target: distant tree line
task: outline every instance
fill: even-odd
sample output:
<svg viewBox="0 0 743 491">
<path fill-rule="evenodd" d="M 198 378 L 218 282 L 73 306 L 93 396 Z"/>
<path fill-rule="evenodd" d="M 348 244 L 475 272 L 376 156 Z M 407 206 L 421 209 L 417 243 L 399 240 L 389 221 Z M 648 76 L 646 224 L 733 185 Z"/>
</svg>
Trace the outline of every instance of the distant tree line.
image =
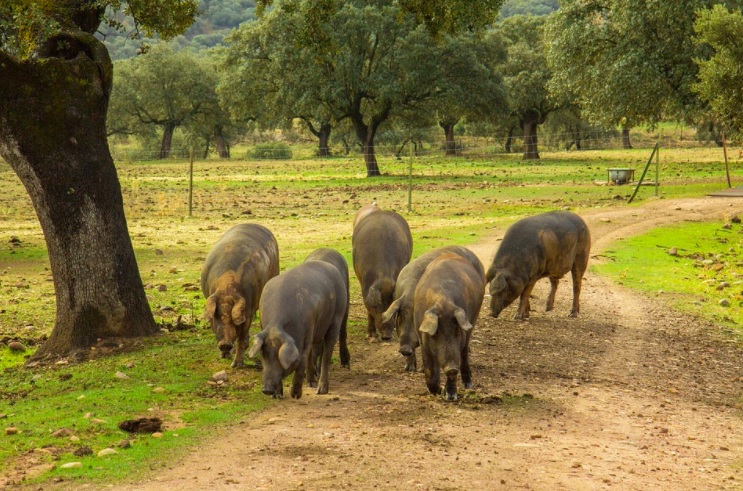
<svg viewBox="0 0 743 491">
<path fill-rule="evenodd" d="M 215 148 L 223 158 L 228 156 L 231 143 L 251 129 L 268 130 L 294 128 L 299 121 L 317 140 L 319 156 L 329 156 L 333 145 L 362 152 L 368 177 L 380 174 L 375 148 L 379 141 L 419 146 L 437 126 L 447 153 L 456 153 L 455 132 L 508 135 L 503 141 L 504 151 L 512 151 L 514 138 L 519 140 L 524 159 L 539 159 L 539 129 L 551 119 L 551 130 L 570 134 L 564 147 L 581 149 L 581 137 L 591 131 L 622 131 L 624 147 L 631 147 L 629 129 L 671 119 L 700 127 L 700 133 L 720 142 L 722 133 L 734 134 L 741 126 L 738 73 L 743 63 L 735 41 L 741 33 L 739 3 L 686 0 L 648 4 L 646 0 L 602 2 L 580 0 L 544 1 L 506 1 L 499 20 L 475 28 L 451 22 L 439 30 L 419 21 L 426 11 L 406 9 L 404 2 L 277 0 L 259 5 L 260 17 L 232 28 L 220 47 L 207 50 L 185 50 L 180 43 L 153 47 L 148 54 L 115 63 L 121 75 L 115 81 L 109 116 L 109 134 L 130 134 L 158 150 L 160 158 L 171 155 L 174 131 L 202 152 Z M 223 11 L 242 7 L 255 13 L 255 3 L 233 1 L 220 6 Z M 218 2 L 201 1 L 202 8 L 213 9 Z M 546 13 L 550 15 L 520 15 L 522 11 Z"/>
</svg>

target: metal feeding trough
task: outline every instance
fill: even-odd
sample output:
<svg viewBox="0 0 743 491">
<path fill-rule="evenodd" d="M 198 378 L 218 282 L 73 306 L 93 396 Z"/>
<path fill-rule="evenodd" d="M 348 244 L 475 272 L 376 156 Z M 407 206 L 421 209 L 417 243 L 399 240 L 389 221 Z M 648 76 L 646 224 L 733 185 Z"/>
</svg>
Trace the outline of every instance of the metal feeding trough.
<svg viewBox="0 0 743 491">
<path fill-rule="evenodd" d="M 634 169 L 626 168 L 608 168 L 608 182 L 612 182 L 615 184 L 620 185 L 625 184 L 634 180 Z"/>
</svg>

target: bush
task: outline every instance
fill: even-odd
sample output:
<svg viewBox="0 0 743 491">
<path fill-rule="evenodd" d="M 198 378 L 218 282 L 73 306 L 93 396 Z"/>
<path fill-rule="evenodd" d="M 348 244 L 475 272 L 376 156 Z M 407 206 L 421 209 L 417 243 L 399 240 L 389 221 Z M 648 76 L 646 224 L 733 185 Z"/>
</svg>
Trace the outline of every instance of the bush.
<svg viewBox="0 0 743 491">
<path fill-rule="evenodd" d="M 247 158 L 258 159 L 263 159 L 284 160 L 292 158 L 292 151 L 288 144 L 280 142 L 271 142 L 269 143 L 264 143 L 256 144 L 253 150 L 248 152 Z"/>
</svg>

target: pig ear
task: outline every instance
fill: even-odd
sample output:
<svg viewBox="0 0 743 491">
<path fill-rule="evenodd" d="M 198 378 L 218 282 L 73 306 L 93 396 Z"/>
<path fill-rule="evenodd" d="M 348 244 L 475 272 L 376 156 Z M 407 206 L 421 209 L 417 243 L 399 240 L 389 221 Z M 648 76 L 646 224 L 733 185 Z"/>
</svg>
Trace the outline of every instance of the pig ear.
<svg viewBox="0 0 743 491">
<path fill-rule="evenodd" d="M 373 285 L 368 291 L 365 300 L 366 305 L 373 307 L 377 307 L 377 306 L 381 305 L 381 293 L 377 285 Z"/>
<path fill-rule="evenodd" d="M 402 301 L 402 297 L 394 301 L 390 306 L 383 314 L 382 321 L 385 323 L 389 322 L 395 314 L 399 311 Z"/>
<path fill-rule="evenodd" d="M 491 284 L 491 291 L 496 292 L 500 292 L 506 290 L 508 286 L 506 276 L 506 275 L 502 273 L 496 275 Z"/>
<path fill-rule="evenodd" d="M 468 332 L 473 329 L 473 325 L 469 321 L 465 312 L 462 308 L 459 307 L 454 310 L 454 317 L 459 325 L 463 331 Z"/>
<path fill-rule="evenodd" d="M 494 278 L 496 274 L 496 271 L 494 265 L 490 267 L 486 273 L 486 283 L 490 283 Z"/>
<path fill-rule="evenodd" d="M 217 306 L 216 295 L 210 295 L 207 299 L 205 306 L 204 318 L 208 322 L 212 322 Z"/>
<path fill-rule="evenodd" d="M 246 322 L 246 303 L 245 299 L 241 297 L 238 301 L 233 307 L 231 313 L 232 318 L 235 325 L 239 325 Z"/>
<path fill-rule="evenodd" d="M 251 358 L 255 357 L 262 347 L 264 341 L 264 337 L 261 332 L 254 336 L 253 340 L 253 344 L 248 354 L 248 357 Z"/>
<path fill-rule="evenodd" d="M 286 340 L 281 346 L 278 353 L 279 360 L 283 368 L 287 370 L 295 364 L 299 359 L 300 355 L 298 350 L 293 340 Z"/>
<path fill-rule="evenodd" d="M 438 327 L 438 316 L 433 309 L 429 309 L 424 315 L 420 326 L 418 330 L 431 336 L 435 335 L 437 331 Z"/>
</svg>

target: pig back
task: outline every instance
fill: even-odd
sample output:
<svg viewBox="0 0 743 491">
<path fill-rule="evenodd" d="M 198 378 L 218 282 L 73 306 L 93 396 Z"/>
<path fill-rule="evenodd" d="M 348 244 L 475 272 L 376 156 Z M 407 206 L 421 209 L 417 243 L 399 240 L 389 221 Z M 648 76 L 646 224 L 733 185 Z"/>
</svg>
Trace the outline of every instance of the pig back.
<svg viewBox="0 0 743 491">
<path fill-rule="evenodd" d="M 404 218 L 393 211 L 378 211 L 368 215 L 356 225 L 353 232 L 352 241 L 352 256 L 354 270 L 361 283 L 363 294 L 378 279 L 388 279 L 394 284 L 401 270 L 410 260 L 412 253 L 412 236 L 408 225 Z"/>
<path fill-rule="evenodd" d="M 319 260 L 308 260 L 269 280 L 264 289 L 260 300 L 261 324 L 264 330 L 272 326 L 281 327 L 298 341 L 305 338 L 305 329 L 318 327 L 325 329 L 337 318 L 339 326 L 348 305 L 346 285 L 338 268 L 327 262 Z M 315 338 L 324 336 L 324 332 L 315 330 Z"/>
<path fill-rule="evenodd" d="M 587 264 L 591 242 L 590 233 L 586 224 L 577 214 L 564 211 L 554 211 L 525 218 L 516 222 L 507 230 L 487 274 L 488 281 L 495 277 L 496 270 L 506 270 L 523 278 L 528 283 L 544 277 L 560 277 L 572 269 L 574 263 Z"/>
<path fill-rule="evenodd" d="M 347 261 L 338 251 L 330 248 L 319 248 L 310 253 L 305 260 L 305 262 L 314 260 L 323 261 L 333 265 L 338 269 L 345 283 L 347 292 L 349 288 L 349 273 Z"/>
<path fill-rule="evenodd" d="M 214 283 L 227 272 L 234 271 L 243 293 L 256 290 L 260 292 L 267 281 L 279 273 L 279 255 L 277 242 L 270 230 L 260 224 L 240 224 L 231 228 L 217 241 L 208 254 L 201 272 L 201 286 L 205 296 L 209 296 Z"/>
<path fill-rule="evenodd" d="M 419 281 L 414 294 L 414 311 L 415 325 L 419 326 L 427 310 L 437 305 L 445 305 L 456 306 L 464 309 L 467 314 L 469 322 L 474 325 L 480 310 L 483 301 L 485 286 L 485 278 L 482 266 L 478 268 L 471 263 L 467 258 L 451 253 L 445 253 L 433 260 L 425 270 Z"/>
</svg>

